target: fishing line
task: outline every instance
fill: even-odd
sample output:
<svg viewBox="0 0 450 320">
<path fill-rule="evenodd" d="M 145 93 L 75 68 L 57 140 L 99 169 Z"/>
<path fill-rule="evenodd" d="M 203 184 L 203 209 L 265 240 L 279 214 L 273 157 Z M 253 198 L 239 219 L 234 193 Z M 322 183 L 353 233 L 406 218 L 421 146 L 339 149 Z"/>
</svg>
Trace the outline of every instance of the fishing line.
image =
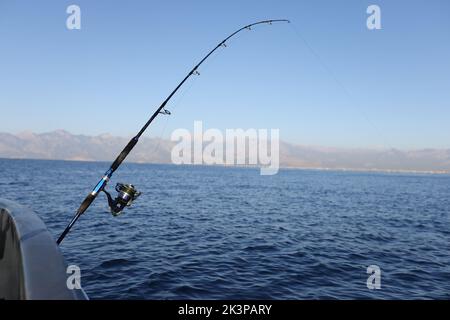
<svg viewBox="0 0 450 320">
<path fill-rule="evenodd" d="M 186 89 L 181 93 L 177 100 L 170 108 L 172 114 L 174 113 L 178 106 L 183 100 L 187 94 L 193 87 L 197 81 L 197 78 L 194 78 L 190 83 Z M 171 117 L 169 115 L 164 122 L 163 129 L 162 127 L 161 134 L 157 137 L 159 137 L 156 145 L 154 151 L 153 149 L 153 154 L 155 154 L 158 152 L 161 142 L 161 141 L 164 137 L 164 135 Z"/>
<path fill-rule="evenodd" d="M 354 102 L 351 105 L 355 106 L 356 100 L 344 84 L 337 78 L 335 74 L 327 64 L 323 60 L 317 52 L 302 35 L 298 30 L 294 24 L 295 23 L 290 23 L 290 27 L 291 27 L 295 35 L 299 37 L 304 44 L 316 59 L 325 71 L 334 81 L 341 89 L 347 97 L 350 103 Z M 372 126 L 378 136 L 383 142 L 384 145 L 390 149 L 394 149 L 393 148 L 388 141 L 386 137 L 378 127 L 367 115 L 363 109 L 357 109 L 365 120 L 370 126 Z M 354 106 L 353 109 L 356 109 Z"/>
<path fill-rule="evenodd" d="M 218 56 L 218 54 L 213 54 L 210 58 L 210 63 L 202 67 L 202 68 L 199 72 L 199 73 L 196 78 L 195 76 L 194 78 L 187 87 L 179 96 L 176 101 L 172 106 L 170 106 L 171 113 L 174 113 L 177 108 L 187 95 L 192 89 L 198 81 L 199 77 L 203 74 L 206 74 L 207 70 L 213 65 Z M 164 135 L 171 117 L 166 117 L 166 119 L 158 141 L 154 151 L 153 150 L 154 155 L 159 149 L 159 147 L 161 143 L 161 139 L 162 139 Z M 227 44 L 224 48 L 228 48 Z M 192 65 L 195 66 L 195 64 Z"/>
</svg>

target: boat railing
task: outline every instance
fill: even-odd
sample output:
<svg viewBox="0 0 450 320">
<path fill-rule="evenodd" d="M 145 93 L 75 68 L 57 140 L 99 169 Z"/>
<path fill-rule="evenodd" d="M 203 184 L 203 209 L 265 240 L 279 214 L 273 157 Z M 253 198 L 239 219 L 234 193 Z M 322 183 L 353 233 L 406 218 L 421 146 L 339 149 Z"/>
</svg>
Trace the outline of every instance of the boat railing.
<svg viewBox="0 0 450 320">
<path fill-rule="evenodd" d="M 67 282 L 68 276 L 66 263 L 62 254 L 54 239 L 41 219 L 31 210 L 12 201 L 0 199 L 0 299 L 9 299 L 20 300 L 24 299 L 41 300 L 53 299 L 60 300 L 72 300 L 87 299 L 86 295 L 82 289 L 69 289 Z"/>
</svg>

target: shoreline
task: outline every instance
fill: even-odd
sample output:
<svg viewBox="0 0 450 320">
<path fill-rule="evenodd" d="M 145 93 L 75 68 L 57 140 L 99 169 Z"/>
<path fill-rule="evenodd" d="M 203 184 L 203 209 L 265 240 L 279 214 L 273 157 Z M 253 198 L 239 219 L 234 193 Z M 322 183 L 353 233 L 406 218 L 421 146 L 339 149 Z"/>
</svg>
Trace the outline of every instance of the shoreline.
<svg viewBox="0 0 450 320">
<path fill-rule="evenodd" d="M 398 169 L 361 168 L 336 168 L 314 167 L 302 167 L 280 166 L 279 170 L 299 170 L 322 171 L 348 172 L 367 173 L 389 173 L 393 174 L 397 173 L 404 174 L 439 175 L 450 175 L 450 171 L 442 170 L 420 170 Z M 168 162 L 144 162 L 128 161 L 126 162 L 131 164 L 156 165 L 162 165 L 185 166 L 208 167 L 240 168 L 252 168 L 257 169 L 261 168 L 260 166 L 250 165 L 220 165 L 198 164 L 175 164 Z M 57 159 L 35 158 L 22 158 L 4 157 L 0 156 L 0 160 L 21 160 L 44 161 L 78 162 L 91 163 L 108 163 L 113 162 L 108 160 L 96 160 L 74 159 Z"/>
</svg>

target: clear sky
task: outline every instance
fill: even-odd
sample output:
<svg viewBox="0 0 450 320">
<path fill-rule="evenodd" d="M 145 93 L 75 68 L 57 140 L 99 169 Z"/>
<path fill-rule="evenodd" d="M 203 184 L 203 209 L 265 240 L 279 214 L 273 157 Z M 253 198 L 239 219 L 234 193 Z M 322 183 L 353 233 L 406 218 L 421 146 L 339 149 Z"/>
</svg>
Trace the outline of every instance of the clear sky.
<svg viewBox="0 0 450 320">
<path fill-rule="evenodd" d="M 125 136 L 136 133 L 156 107 L 200 58 L 228 34 L 241 26 L 261 19 L 274 18 L 289 18 L 293 23 L 257 27 L 233 39 L 200 69 L 201 75 L 188 83 L 166 108 L 173 112 L 171 117 L 159 117 L 146 134 L 167 138 L 176 127 L 192 129 L 194 120 L 203 120 L 205 128 L 279 128 L 282 140 L 301 144 L 345 147 L 450 148 L 450 2 L 445 0 L 417 1 L 346 0 L 338 1 L 268 1 L 264 0 L 190 1 L 124 1 L 72 0 L 38 1 L 0 0 L 0 97 L 1 131 L 15 133 L 27 130 L 41 132 L 63 129 L 76 134 L 94 135 L 104 133 Z M 81 30 L 67 30 L 66 25 L 66 9 L 71 3 L 81 7 Z M 381 7 L 381 30 L 369 30 L 366 26 L 367 8 L 372 3 Z"/>
</svg>

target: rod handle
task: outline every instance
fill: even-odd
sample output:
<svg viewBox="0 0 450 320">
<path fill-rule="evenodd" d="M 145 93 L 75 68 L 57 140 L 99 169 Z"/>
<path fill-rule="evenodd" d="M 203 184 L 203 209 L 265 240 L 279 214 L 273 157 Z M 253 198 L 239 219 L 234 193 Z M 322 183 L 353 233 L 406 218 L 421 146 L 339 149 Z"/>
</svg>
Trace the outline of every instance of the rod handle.
<svg viewBox="0 0 450 320">
<path fill-rule="evenodd" d="M 96 197 L 96 195 L 90 194 L 84 199 L 84 200 L 81 204 L 75 215 L 71 221 L 60 236 L 59 237 L 57 241 L 58 246 L 63 240 L 79 217 L 83 214 L 92 203 Z"/>
</svg>

